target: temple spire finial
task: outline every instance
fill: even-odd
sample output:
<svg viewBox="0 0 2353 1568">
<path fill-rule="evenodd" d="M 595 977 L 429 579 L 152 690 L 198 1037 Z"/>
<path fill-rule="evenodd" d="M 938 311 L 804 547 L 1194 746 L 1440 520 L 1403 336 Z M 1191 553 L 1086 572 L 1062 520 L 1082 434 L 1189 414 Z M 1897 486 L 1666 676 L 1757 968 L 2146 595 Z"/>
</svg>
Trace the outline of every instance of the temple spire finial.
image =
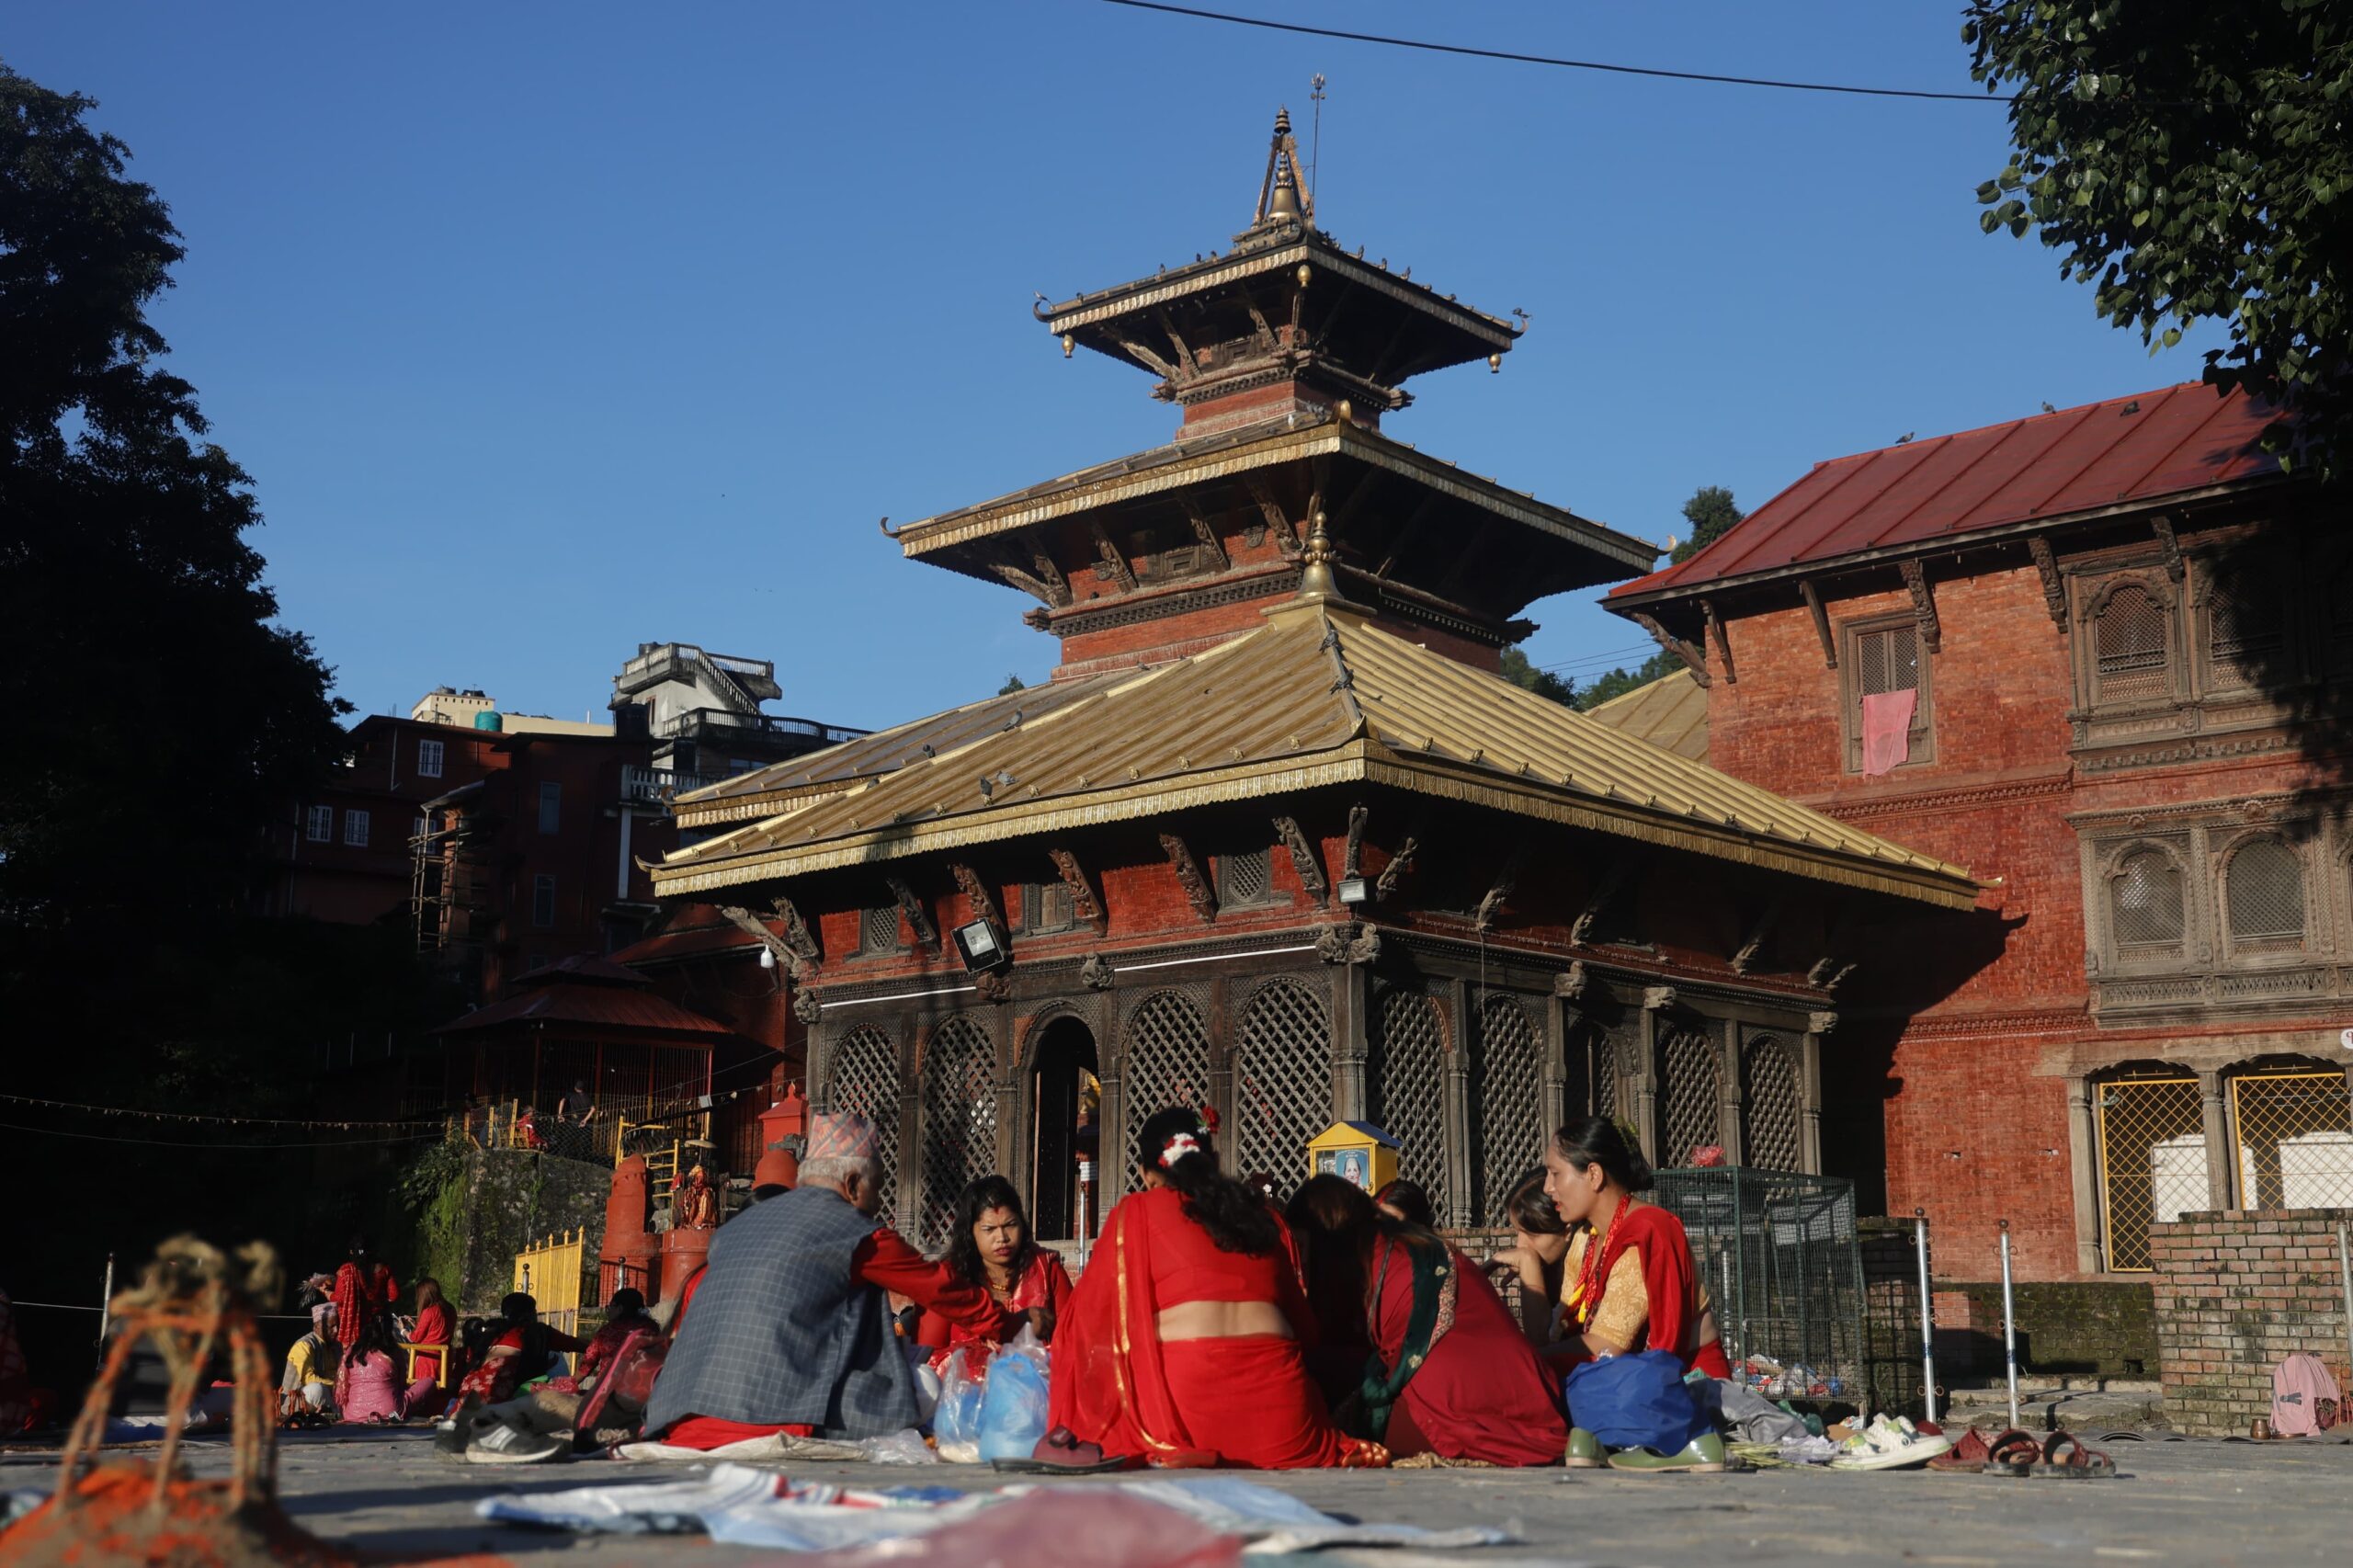
<svg viewBox="0 0 2353 1568">
<path fill-rule="evenodd" d="M 1324 514 L 1319 510 L 1313 515 L 1311 529 L 1303 554 L 1303 569 L 1296 598 L 1304 601 L 1330 600 L 1342 597 L 1332 566 L 1335 556 L 1328 532 Z"/>
<path fill-rule="evenodd" d="M 1299 167 L 1299 152 L 1286 106 L 1279 108 L 1252 227 L 1290 220 L 1310 227 L 1313 226 L 1313 195 L 1302 187 Z"/>
</svg>

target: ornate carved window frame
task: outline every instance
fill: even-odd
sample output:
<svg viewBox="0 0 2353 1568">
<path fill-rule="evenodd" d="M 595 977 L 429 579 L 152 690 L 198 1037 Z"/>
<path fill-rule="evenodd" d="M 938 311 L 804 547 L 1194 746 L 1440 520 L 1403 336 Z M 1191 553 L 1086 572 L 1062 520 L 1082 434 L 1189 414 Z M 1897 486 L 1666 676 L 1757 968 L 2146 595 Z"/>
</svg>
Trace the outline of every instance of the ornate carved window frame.
<svg viewBox="0 0 2353 1568">
<path fill-rule="evenodd" d="M 2097 928 L 2091 934 L 2096 949 L 2107 962 L 2120 969 L 2148 970 L 2179 966 L 2192 960 L 2192 955 L 2211 952 L 2205 937 L 2200 907 L 2211 901 L 2201 899 L 2188 837 L 2134 835 L 2100 845 L 2094 888 L 2097 896 L 2086 906 L 2097 911 Z M 2146 853 L 2162 857 L 2179 880 L 2181 934 L 2173 944 L 2124 943 L 2116 927 L 2116 895 L 2127 862 Z"/>
<path fill-rule="evenodd" d="M 2188 697 L 2185 653 L 2188 642 L 2184 622 L 2182 594 L 2159 565 L 2122 567 L 2079 582 L 2079 597 L 2075 616 L 2076 635 L 2070 640 L 2075 652 L 2077 703 L 2086 713 L 2128 713 L 2176 708 Z M 2165 635 L 2163 690 L 2150 694 L 2117 697 L 2102 691 L 2099 672 L 2098 624 L 2116 597 L 2129 587 L 2143 591 L 2156 604 L 2164 620 Z"/>
<path fill-rule="evenodd" d="M 1937 758 L 1934 692 L 1934 659 L 1929 649 L 1917 640 L 1919 621 L 1915 613 L 1907 611 L 1843 621 L 1836 627 L 1839 653 L 1841 765 L 1844 774 L 1859 775 L 1861 765 L 1862 639 L 1893 631 L 1909 631 L 1915 633 L 1918 684 L 1908 755 L 1893 772 L 1932 765 Z"/>
<path fill-rule="evenodd" d="M 2219 841 L 2210 840 L 2220 950 L 2226 963 L 2300 963 L 2325 949 L 2321 939 L 2324 921 L 2316 918 L 2312 846 L 2309 839 L 2273 823 L 2246 826 Z M 2298 894 L 2302 913 L 2302 924 L 2292 937 L 2283 935 L 2241 937 L 2233 928 L 2230 914 L 2231 880 L 2240 857 L 2254 846 L 2265 844 L 2279 846 L 2293 858 L 2299 880 Z"/>
</svg>

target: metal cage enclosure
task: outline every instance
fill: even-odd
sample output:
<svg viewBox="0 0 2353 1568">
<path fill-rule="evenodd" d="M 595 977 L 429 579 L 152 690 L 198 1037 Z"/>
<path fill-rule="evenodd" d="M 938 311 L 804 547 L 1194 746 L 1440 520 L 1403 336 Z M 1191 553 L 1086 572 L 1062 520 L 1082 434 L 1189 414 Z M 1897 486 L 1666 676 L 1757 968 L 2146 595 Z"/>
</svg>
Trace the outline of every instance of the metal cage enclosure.
<svg viewBox="0 0 2353 1568">
<path fill-rule="evenodd" d="M 1865 1361 L 1862 1269 L 1854 1186 L 1849 1180 L 1737 1166 L 1661 1170 L 1655 1176 L 1655 1199 L 1682 1221 L 1713 1307 L 1727 1357 L 1736 1365 L 1749 1356 L 1769 1357 L 1785 1367 L 1802 1364 L 1843 1389 L 1860 1389 Z"/>
</svg>

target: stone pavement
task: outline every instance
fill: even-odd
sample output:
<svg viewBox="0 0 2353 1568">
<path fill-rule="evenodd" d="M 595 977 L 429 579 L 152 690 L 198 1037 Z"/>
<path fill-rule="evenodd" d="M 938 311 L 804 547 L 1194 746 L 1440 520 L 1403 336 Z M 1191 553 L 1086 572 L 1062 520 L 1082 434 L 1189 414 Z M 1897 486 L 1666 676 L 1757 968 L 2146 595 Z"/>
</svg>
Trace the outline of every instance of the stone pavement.
<svg viewBox="0 0 2353 1568">
<path fill-rule="evenodd" d="M 1440 1527 L 1489 1522 L 1511 1525 L 1526 1544 L 1447 1554 L 1452 1568 L 1503 1568 L 1529 1563 L 1742 1565 L 1846 1562 L 1964 1564 L 2129 1562 L 2277 1564 L 2346 1561 L 2353 1487 L 2353 1446 L 2119 1443 L 2110 1449 L 2123 1474 L 2109 1482 L 2018 1481 L 1913 1471 L 1849 1474 L 1782 1469 L 1721 1476 L 1641 1476 L 1589 1471 L 1295 1472 L 1257 1477 L 1333 1514 Z M 711 1545 L 699 1538 L 571 1537 L 489 1525 L 473 1517 L 472 1504 L 493 1494 L 681 1476 L 680 1468 L 582 1461 L 540 1467 L 482 1468 L 440 1460 L 421 1432 L 298 1437 L 281 1449 L 281 1487 L 288 1509 L 311 1530 L 387 1561 L 416 1561 L 475 1551 L 496 1552 L 524 1568 L 681 1561 L 704 1568 L 756 1562 L 785 1568 L 790 1554 Z M 996 1484 L 993 1473 L 961 1467 L 805 1466 L 800 1473 L 851 1484 Z M 54 1463 L 38 1455 L 0 1455 L 0 1488 L 47 1486 Z M 1322 1553 L 1321 1562 L 1426 1568 L 1439 1559 L 1404 1551 Z M 199 1473 L 225 1471 L 226 1450 L 212 1443 L 199 1448 Z"/>
</svg>

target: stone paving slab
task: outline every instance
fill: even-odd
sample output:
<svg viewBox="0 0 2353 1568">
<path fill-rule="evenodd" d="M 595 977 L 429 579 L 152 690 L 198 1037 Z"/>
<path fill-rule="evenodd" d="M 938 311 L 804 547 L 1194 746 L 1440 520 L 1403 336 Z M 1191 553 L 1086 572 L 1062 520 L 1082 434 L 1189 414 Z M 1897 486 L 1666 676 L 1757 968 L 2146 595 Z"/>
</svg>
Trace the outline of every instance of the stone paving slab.
<svg viewBox="0 0 2353 1568">
<path fill-rule="evenodd" d="M 1440 1528 L 1492 1522 L 1513 1527 L 1525 1544 L 1445 1554 L 1452 1568 L 1573 1562 L 1626 1568 L 1657 1565 L 1819 1564 L 1836 1561 L 1938 1564 L 2150 1562 L 2201 1564 L 2344 1562 L 2353 1541 L 2353 1446 L 2117 1443 L 2110 1450 L 2123 1473 L 2110 1482 L 2023 1481 L 1912 1471 L 1847 1474 L 1812 1470 L 1770 1470 L 1721 1476 L 1637 1476 L 1600 1471 L 1294 1472 L 1254 1476 L 1333 1514 Z M 473 1516 L 473 1504 L 491 1494 L 681 1477 L 685 1468 L 586 1460 L 537 1467 L 473 1467 L 441 1459 L 422 1432 L 290 1442 L 280 1451 L 281 1489 L 288 1509 L 311 1530 L 388 1561 L 494 1551 L 524 1568 L 682 1561 L 701 1568 L 790 1564 L 791 1553 L 714 1545 L 694 1537 L 577 1537 L 491 1525 Z M 1001 1479 L 981 1469 L 806 1464 L 797 1473 L 853 1485 L 924 1483 L 990 1487 Z M 18 1453 L 0 1461 L 0 1488 L 49 1485 L 54 1461 Z M 1322 1562 L 1421 1568 L 1440 1559 L 1409 1551 L 1321 1553 Z M 204 1444 L 195 1458 L 199 1474 L 225 1471 L 227 1453 Z"/>
</svg>

